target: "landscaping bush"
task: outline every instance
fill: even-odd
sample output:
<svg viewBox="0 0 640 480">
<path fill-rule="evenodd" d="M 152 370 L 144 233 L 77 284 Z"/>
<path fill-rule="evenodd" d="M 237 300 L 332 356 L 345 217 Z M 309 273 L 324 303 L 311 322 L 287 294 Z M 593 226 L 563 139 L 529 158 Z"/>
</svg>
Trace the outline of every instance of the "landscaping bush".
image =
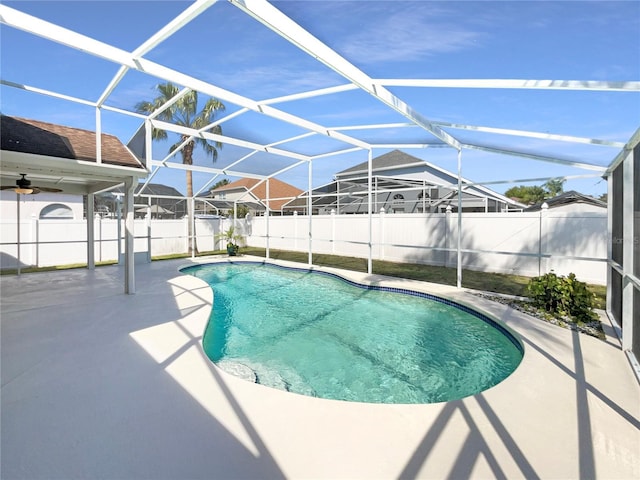
<svg viewBox="0 0 640 480">
<path fill-rule="evenodd" d="M 575 274 L 571 273 L 567 277 L 557 276 L 553 271 L 542 276 L 532 278 L 527 285 L 527 293 L 535 305 L 556 316 L 568 317 L 574 322 L 589 322 L 598 320 L 598 316 L 593 310 L 595 294 L 589 291 L 586 284 L 577 280 Z"/>
</svg>

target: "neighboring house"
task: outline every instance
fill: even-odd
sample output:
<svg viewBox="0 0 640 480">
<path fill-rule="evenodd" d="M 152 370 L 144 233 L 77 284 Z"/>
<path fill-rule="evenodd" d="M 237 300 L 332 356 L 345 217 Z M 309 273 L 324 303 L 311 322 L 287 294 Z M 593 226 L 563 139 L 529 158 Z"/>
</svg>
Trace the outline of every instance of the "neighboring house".
<svg viewBox="0 0 640 480">
<path fill-rule="evenodd" d="M 382 208 L 389 213 L 442 213 L 449 209 L 456 213 L 458 206 L 457 175 L 397 149 L 372 159 L 373 207 L 374 212 L 379 212 Z M 368 162 L 364 162 L 335 174 L 333 182 L 313 190 L 312 213 L 329 213 L 333 210 L 339 213 L 368 213 Z M 462 178 L 462 212 L 480 212 L 521 211 L 525 206 L 485 187 L 474 185 L 467 185 L 469 181 Z M 303 197 L 285 204 L 284 210 L 306 210 L 306 191 Z"/>
<path fill-rule="evenodd" d="M 602 213 L 606 212 L 607 207 L 607 203 L 590 196 L 574 191 L 567 191 L 555 197 L 547 199 L 543 202 L 530 206 L 523 211 L 528 212 L 533 212 L 540 211 L 545 202 L 549 209 L 553 209 L 557 212 L 581 212 Z"/>
<path fill-rule="evenodd" d="M 187 207 L 186 198 L 177 190 L 173 187 L 161 184 L 149 183 L 140 196 L 134 196 L 136 217 L 145 217 L 147 213 L 147 209 L 146 205 L 151 205 L 151 218 L 157 219 L 184 218 L 187 214 Z M 99 206 L 95 210 L 106 211 L 109 217 L 114 218 L 117 206 L 117 197 L 122 196 L 124 192 L 123 187 L 116 187 L 110 191 L 99 195 L 99 200 L 95 201 Z M 135 190 L 135 194 L 138 195 L 144 183 L 140 183 Z"/>
<path fill-rule="evenodd" d="M 253 215 L 262 215 L 268 205 L 271 214 L 282 214 L 283 206 L 292 199 L 303 193 L 301 189 L 280 180 L 273 178 L 269 179 L 269 195 L 267 200 L 267 182 L 256 179 L 243 178 L 212 190 L 206 195 L 199 197 L 207 200 L 210 204 L 221 210 L 233 210 L 235 202 L 246 205 Z"/>
</svg>

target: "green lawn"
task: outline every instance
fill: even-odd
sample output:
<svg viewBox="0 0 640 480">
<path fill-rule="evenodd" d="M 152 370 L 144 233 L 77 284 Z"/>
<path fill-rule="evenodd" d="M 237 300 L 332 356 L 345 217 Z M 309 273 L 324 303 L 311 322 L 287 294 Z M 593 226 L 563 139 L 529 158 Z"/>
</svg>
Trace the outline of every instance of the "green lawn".
<svg viewBox="0 0 640 480">
<path fill-rule="evenodd" d="M 456 286 L 457 272 L 456 268 L 404 263 L 398 263 L 373 260 L 373 273 L 390 276 Z M 462 286 L 466 288 L 519 296 L 526 296 L 525 289 L 530 277 L 514 275 L 463 270 L 462 277 Z M 367 272 L 367 259 L 324 254 L 313 254 L 313 261 L 314 265 L 333 267 L 362 272 Z M 303 263 L 307 263 L 308 254 L 303 252 L 293 252 L 270 249 L 270 258 Z M 590 290 L 596 294 L 596 308 L 605 309 L 606 287 L 598 285 L 589 285 Z M 241 250 L 243 254 L 265 257 L 265 249 L 248 247 Z"/>
<path fill-rule="evenodd" d="M 383 275 L 430 282 L 455 286 L 457 273 L 456 268 L 423 265 L 419 264 L 399 263 L 373 260 L 373 273 Z M 463 270 L 462 277 L 462 285 L 466 288 L 512 295 L 525 296 L 525 289 L 530 277 L 514 275 L 482 272 L 470 270 Z M 315 265 L 332 267 L 361 272 L 367 272 L 367 259 L 324 254 L 313 254 L 313 261 Z M 295 252 L 270 249 L 270 258 L 302 263 L 307 263 L 308 256 L 307 252 Z M 604 309 L 606 300 L 606 287 L 598 285 L 589 285 L 589 289 L 596 294 L 596 308 Z M 84 268 L 86 264 L 71 265 L 52 267 L 30 268 L 21 269 L 23 273 L 71 268 Z M 252 255 L 262 257 L 266 257 L 265 248 L 243 247 L 240 254 Z M 187 253 L 154 257 L 153 261 L 191 257 Z M 226 254 L 226 251 L 199 252 L 198 256 Z M 16 274 L 16 270 L 2 270 L 2 274 Z M 116 262 L 104 262 L 101 264 L 112 264 Z"/>
</svg>

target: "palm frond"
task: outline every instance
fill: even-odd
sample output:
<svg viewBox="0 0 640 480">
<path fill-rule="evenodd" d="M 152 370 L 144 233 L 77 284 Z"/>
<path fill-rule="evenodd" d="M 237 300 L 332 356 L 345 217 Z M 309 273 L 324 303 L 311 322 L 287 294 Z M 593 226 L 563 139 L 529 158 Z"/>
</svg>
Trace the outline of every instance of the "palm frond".
<svg viewBox="0 0 640 480">
<path fill-rule="evenodd" d="M 158 119 L 194 129 L 200 130 L 211 124 L 214 120 L 216 113 L 225 109 L 224 104 L 217 99 L 211 98 L 206 102 L 202 110 L 198 113 L 198 93 L 194 91 L 189 91 L 177 101 L 158 115 Z M 157 97 L 150 102 L 144 101 L 137 103 L 135 107 L 137 112 L 149 114 L 155 111 L 164 105 L 172 98 L 180 92 L 180 88 L 170 82 L 156 85 Z M 192 147 L 194 142 L 202 147 L 206 154 L 215 162 L 217 158 L 217 150 L 224 145 L 220 142 L 211 142 L 201 138 L 196 138 L 190 143 Z M 167 131 L 155 129 L 152 135 L 154 139 L 161 140 L 168 138 Z M 217 125 L 206 130 L 211 133 L 222 134 L 222 128 Z M 172 145 L 169 150 L 172 154 L 184 140 L 183 139 Z M 188 162 L 183 149 L 183 164 Z"/>
</svg>

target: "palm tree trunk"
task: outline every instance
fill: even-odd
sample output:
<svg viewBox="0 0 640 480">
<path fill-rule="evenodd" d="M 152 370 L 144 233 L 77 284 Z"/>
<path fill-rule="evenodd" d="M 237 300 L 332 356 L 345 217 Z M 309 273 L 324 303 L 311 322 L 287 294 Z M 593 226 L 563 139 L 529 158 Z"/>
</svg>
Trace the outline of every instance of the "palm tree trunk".
<svg viewBox="0 0 640 480">
<path fill-rule="evenodd" d="M 193 207 L 195 203 L 191 200 L 193 196 L 193 189 L 192 172 L 189 170 L 186 171 L 186 192 L 188 199 L 187 203 L 188 221 L 188 226 L 189 246 L 188 253 L 198 254 L 195 236 L 195 229 L 194 214 Z M 194 142 L 193 141 L 185 145 L 182 152 L 183 160 L 183 164 L 192 165 L 192 154 L 194 146 Z"/>
</svg>

